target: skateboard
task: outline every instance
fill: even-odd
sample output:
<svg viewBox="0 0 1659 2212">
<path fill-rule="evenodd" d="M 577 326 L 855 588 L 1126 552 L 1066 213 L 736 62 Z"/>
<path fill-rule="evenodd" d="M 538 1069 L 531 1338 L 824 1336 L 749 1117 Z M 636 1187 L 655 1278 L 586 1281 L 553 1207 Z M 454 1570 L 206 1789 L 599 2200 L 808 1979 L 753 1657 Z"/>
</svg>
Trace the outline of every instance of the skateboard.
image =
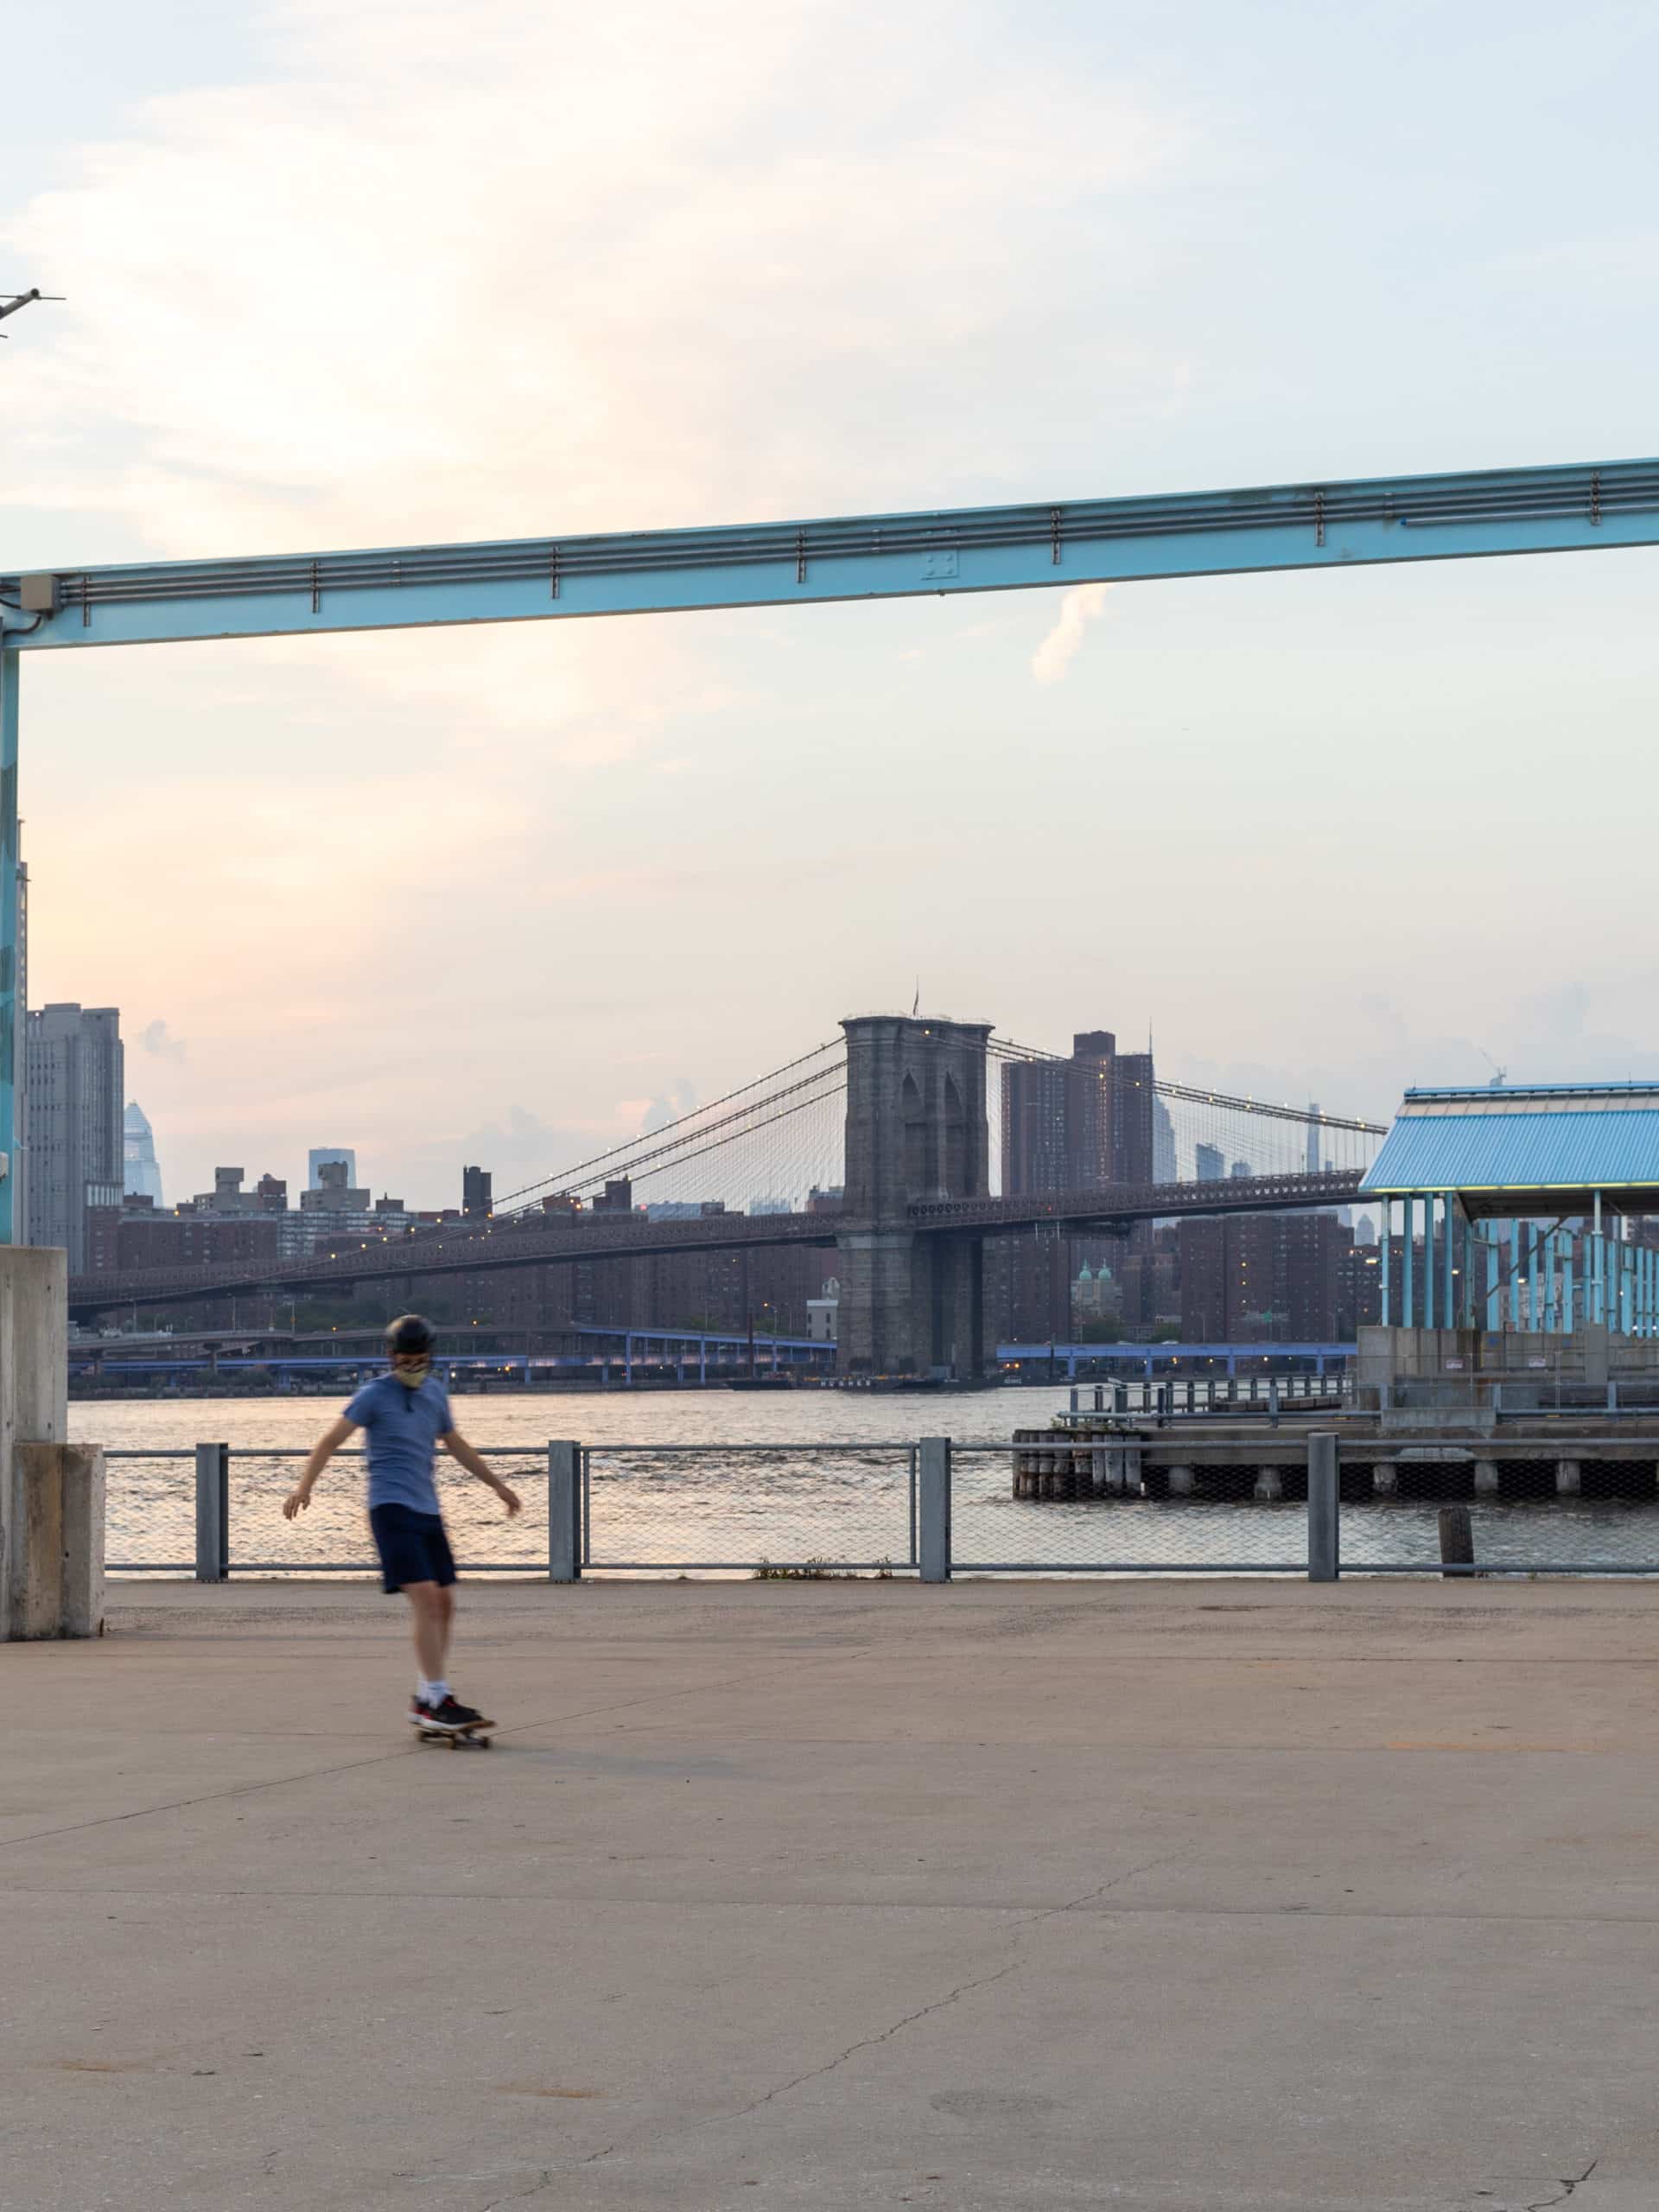
<svg viewBox="0 0 1659 2212">
<path fill-rule="evenodd" d="M 466 1745 L 479 1749 L 491 1748 L 492 1732 L 496 1723 L 481 1719 L 454 1729 L 433 1727 L 415 1723 L 416 1738 L 418 1743 L 446 1743 L 453 1748 Z"/>
</svg>

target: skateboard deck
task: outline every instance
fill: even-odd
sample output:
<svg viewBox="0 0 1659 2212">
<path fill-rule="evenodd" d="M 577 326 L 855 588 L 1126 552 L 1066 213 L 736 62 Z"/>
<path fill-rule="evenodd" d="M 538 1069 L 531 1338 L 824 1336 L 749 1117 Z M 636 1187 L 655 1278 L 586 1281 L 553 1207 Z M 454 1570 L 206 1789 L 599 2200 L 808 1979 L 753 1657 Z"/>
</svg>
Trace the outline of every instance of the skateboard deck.
<svg viewBox="0 0 1659 2212">
<path fill-rule="evenodd" d="M 415 1726 L 417 1741 L 421 1743 L 446 1743 L 454 1747 L 466 1745 L 482 1749 L 491 1748 L 493 1729 L 497 1725 L 486 1719 L 456 1728 L 439 1728 L 416 1722 Z"/>
</svg>

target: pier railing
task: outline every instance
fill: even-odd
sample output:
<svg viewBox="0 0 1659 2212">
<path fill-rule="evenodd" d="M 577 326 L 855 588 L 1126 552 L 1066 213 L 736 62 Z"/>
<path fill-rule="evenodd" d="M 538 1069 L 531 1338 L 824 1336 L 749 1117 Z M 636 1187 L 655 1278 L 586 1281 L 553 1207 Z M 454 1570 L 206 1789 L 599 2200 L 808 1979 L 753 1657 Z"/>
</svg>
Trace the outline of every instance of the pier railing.
<svg viewBox="0 0 1659 2212">
<path fill-rule="evenodd" d="M 482 1486 L 458 1479 L 445 1487 L 445 1513 L 463 1573 L 570 1581 L 587 1574 L 911 1575 L 941 1582 L 955 1575 L 1219 1576 L 1395 1574 L 1648 1575 L 1659 1573 L 1659 1434 L 1567 1433 L 1448 1440 L 1267 1429 L 1247 1440 L 1207 1440 L 1176 1430 L 1086 1438 L 1063 1429 L 1005 1445 L 928 1440 L 852 1444 L 588 1445 L 570 1440 L 487 1449 L 524 1502 L 512 1522 Z M 304 1451 L 207 1444 L 107 1451 L 109 1572 L 224 1581 L 236 1575 L 373 1575 L 376 1563 L 358 1484 L 325 1485 L 292 1523 L 280 1511 Z"/>
</svg>

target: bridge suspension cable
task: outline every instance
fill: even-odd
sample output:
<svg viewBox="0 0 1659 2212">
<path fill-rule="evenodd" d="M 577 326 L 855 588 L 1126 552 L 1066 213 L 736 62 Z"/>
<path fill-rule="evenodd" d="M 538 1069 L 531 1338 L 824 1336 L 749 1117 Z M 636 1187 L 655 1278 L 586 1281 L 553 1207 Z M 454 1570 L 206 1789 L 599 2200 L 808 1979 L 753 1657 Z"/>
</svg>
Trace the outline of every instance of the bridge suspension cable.
<svg viewBox="0 0 1659 2212">
<path fill-rule="evenodd" d="M 827 1041 L 717 1098 L 563 1171 L 514 1191 L 503 1204 L 518 1216 L 535 1211 L 534 1206 L 521 1203 L 545 1192 L 575 1197 L 609 1180 L 659 1175 L 708 1153 L 732 1145 L 844 1089 L 845 1041 L 839 1038 Z M 779 1078 L 816 1060 L 824 1063 L 810 1073 L 775 1089 Z M 789 1098 L 798 1102 L 777 1112 L 770 1110 Z"/>
</svg>

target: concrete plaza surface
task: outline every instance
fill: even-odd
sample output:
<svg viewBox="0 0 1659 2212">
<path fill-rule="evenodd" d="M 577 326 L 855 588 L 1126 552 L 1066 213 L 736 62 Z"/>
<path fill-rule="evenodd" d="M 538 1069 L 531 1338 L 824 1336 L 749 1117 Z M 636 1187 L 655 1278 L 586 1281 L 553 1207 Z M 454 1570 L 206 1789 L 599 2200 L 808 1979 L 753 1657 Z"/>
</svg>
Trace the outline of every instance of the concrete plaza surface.
<svg viewBox="0 0 1659 2212">
<path fill-rule="evenodd" d="M 837 1583 L 468 1587 L 456 1681 L 505 1724 L 489 1753 L 416 1748 L 399 1714 L 408 1677 L 399 1609 L 360 1586 L 117 1587 L 105 1641 L 7 1647 L 0 1822 L 0 2201 L 3 2212 L 474 2211 L 526 2203 L 567 2212 L 833 2212 L 861 2206 L 1223 2212 L 1650 2212 L 1659 2201 L 1659 1599 L 1639 1586 Z"/>
</svg>

